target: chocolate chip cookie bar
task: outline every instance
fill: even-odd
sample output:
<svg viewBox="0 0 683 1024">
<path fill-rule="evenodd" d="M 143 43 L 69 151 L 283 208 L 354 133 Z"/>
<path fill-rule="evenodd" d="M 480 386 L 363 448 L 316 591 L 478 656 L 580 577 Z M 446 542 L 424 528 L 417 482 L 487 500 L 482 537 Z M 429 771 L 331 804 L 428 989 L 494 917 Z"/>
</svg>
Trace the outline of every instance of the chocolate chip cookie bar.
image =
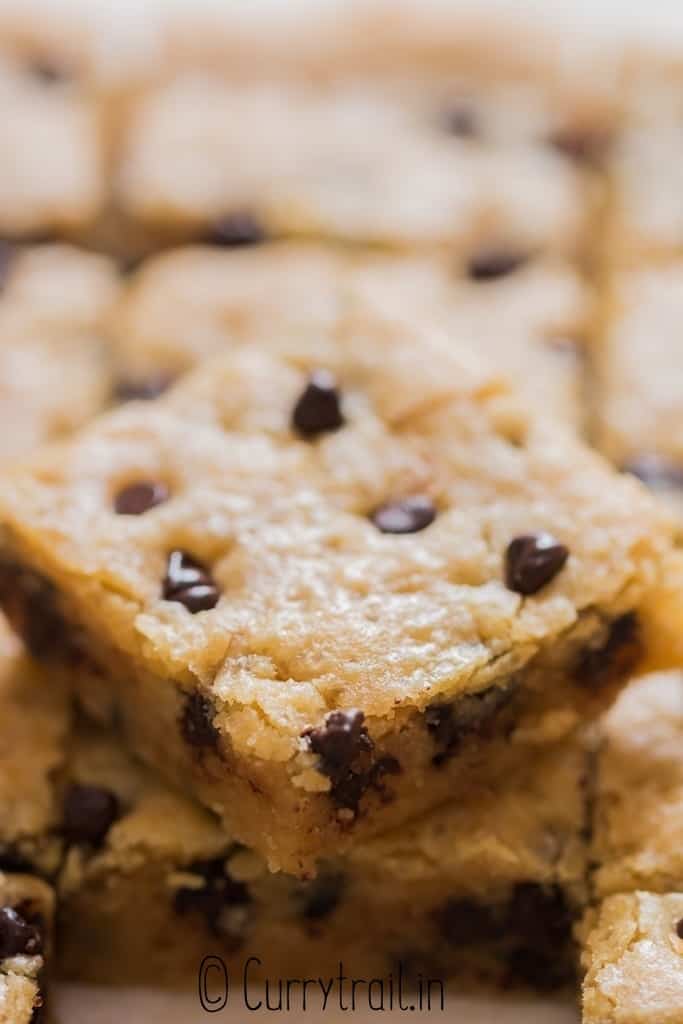
<svg viewBox="0 0 683 1024">
<path fill-rule="evenodd" d="M 69 979 L 109 983 L 195 984 L 203 957 L 220 955 L 234 979 L 253 956 L 248 978 L 333 976 L 341 963 L 349 976 L 384 977 L 401 969 L 404 979 L 430 976 L 445 981 L 514 983 L 549 990 L 566 984 L 574 976 L 571 923 L 585 896 L 585 754 L 577 742 L 546 751 L 493 788 L 474 784 L 467 800 L 446 806 L 413 823 L 322 864 L 317 879 L 306 881 L 268 872 L 264 860 L 228 838 L 212 815 L 171 790 L 124 753 L 114 738 L 90 727 L 81 730 L 73 744 L 66 801 L 70 847 L 58 885 L 61 907 L 60 970 Z"/>
<path fill-rule="evenodd" d="M 625 94 L 623 121 L 609 163 L 612 195 L 604 245 L 611 259 L 624 264 L 632 264 L 645 261 L 678 258 L 683 254 L 683 206 L 677 185 L 677 171 L 683 159 L 683 131 L 681 127 L 681 115 L 683 111 L 683 83 L 680 66 L 674 67 L 663 60 L 653 64 L 647 61 L 632 70 Z"/>
<path fill-rule="evenodd" d="M 0 755 L 0 872 L 32 872 L 49 878 L 56 872 L 61 858 L 60 819 L 55 797 L 55 781 L 63 770 L 66 757 L 65 749 L 70 727 L 70 709 L 64 688 L 43 677 L 39 669 L 18 652 L 16 642 L 3 624 L 0 657 L 0 691 L 3 737 Z"/>
<path fill-rule="evenodd" d="M 87 85 L 79 79 L 76 67 L 69 65 L 65 54 L 25 50 L 12 45 L 4 45 L 0 38 L 0 101 L 4 114 L 0 128 L 0 158 L 3 168 L 0 190 L 0 237 L 27 238 L 46 235 L 62 237 L 80 236 L 89 231 L 100 213 L 105 199 L 103 127 L 98 106 Z"/>
<path fill-rule="evenodd" d="M 33 1024 L 47 1019 L 44 1003 L 47 968 L 51 959 L 54 894 L 46 879 L 55 878 L 62 861 L 63 843 L 58 792 L 59 780 L 65 768 L 67 744 L 71 726 L 71 715 L 66 690 L 53 680 L 43 680 L 40 671 L 19 650 L 19 646 L 3 624 L 0 636 L 0 705 L 2 709 L 2 742 L 0 746 L 0 1023 L 5 1024 Z"/>
<path fill-rule="evenodd" d="M 592 851 L 594 895 L 602 903 L 589 912 L 584 927 L 584 1021 L 588 1024 L 635 1024 L 648 1021 L 679 1022 L 683 1019 L 683 862 L 681 853 L 683 833 L 683 755 L 680 748 L 683 729 L 683 676 L 680 671 L 650 674 L 631 683 L 605 718 L 595 769 Z"/>
<path fill-rule="evenodd" d="M 683 484 L 683 431 L 677 389 L 683 364 L 676 326 L 683 310 L 683 263 L 674 262 L 664 266 L 653 266 L 617 272 L 613 280 L 607 329 L 595 350 L 595 440 L 600 449 L 621 468 L 634 474 L 669 501 L 678 517 L 682 510 L 680 495 Z"/>
<path fill-rule="evenodd" d="M 93 417 L 110 401 L 114 374 L 113 354 L 106 338 L 105 323 L 117 294 L 118 280 L 113 265 L 105 258 L 64 244 L 18 246 L 6 242 L 0 244 L 0 435 L 0 461 L 12 460 L 34 449 L 41 442 L 63 436 Z"/>
<path fill-rule="evenodd" d="M 183 248 L 147 260 L 124 291 L 111 327 L 117 353 L 133 382 L 170 380 L 208 356 L 244 344 L 273 346 L 277 337 L 289 344 L 293 337 L 314 347 L 322 336 L 334 333 L 344 318 L 353 315 L 362 324 L 397 321 L 418 328 L 426 322 L 439 325 L 457 340 L 487 354 L 506 370 L 539 408 L 551 407 L 554 415 L 578 430 L 583 422 L 584 339 L 591 314 L 590 296 L 574 270 L 561 261 L 532 259 L 517 250 L 483 250 L 469 261 L 356 253 L 352 255 L 330 247 L 283 243 L 227 250 L 200 246 Z"/>
<path fill-rule="evenodd" d="M 517 116 L 522 126 L 515 142 L 496 144 L 493 126 L 486 139 L 484 121 L 468 100 L 442 82 L 426 85 L 419 81 L 341 76 L 323 82 L 295 76 L 235 79 L 195 66 L 142 91 L 123 130 L 114 185 L 117 207 L 132 226 L 146 231 L 153 245 L 204 239 L 228 246 L 249 244 L 266 237 L 310 237 L 401 248 L 447 246 L 459 252 L 497 245 L 528 251 L 547 250 L 575 254 L 584 244 L 589 188 L 574 162 L 547 140 L 526 142 L 528 106 L 522 98 Z M 510 110 L 502 108 L 499 125 Z"/>
<path fill-rule="evenodd" d="M 663 894 L 641 891 L 613 895 L 606 900 L 595 917 L 584 953 L 584 962 L 587 969 L 583 997 L 583 1024 L 680 1024 L 683 1019 L 683 892 Z"/>
<path fill-rule="evenodd" d="M 315 348 L 241 349 L 203 364 L 152 406 L 133 403 L 6 475 L 1 488 L 3 606 L 34 654 L 55 663 L 78 664 L 95 704 L 118 718 L 139 755 L 218 812 L 232 835 L 266 857 L 271 867 L 306 875 L 316 859 L 399 824 L 471 785 L 487 769 L 499 778 L 507 763 L 571 731 L 579 719 L 600 709 L 641 656 L 637 608 L 657 578 L 669 544 L 667 521 L 637 481 L 617 475 L 562 428 L 533 414 L 490 369 L 450 342 L 422 339 L 394 324 L 370 337 L 353 320 Z"/>
<path fill-rule="evenodd" d="M 38 1024 L 48 1019 L 45 1003 L 45 974 L 51 957 L 51 933 L 54 910 L 54 894 L 46 883 L 32 876 L 0 872 L 0 1024 Z"/>
</svg>

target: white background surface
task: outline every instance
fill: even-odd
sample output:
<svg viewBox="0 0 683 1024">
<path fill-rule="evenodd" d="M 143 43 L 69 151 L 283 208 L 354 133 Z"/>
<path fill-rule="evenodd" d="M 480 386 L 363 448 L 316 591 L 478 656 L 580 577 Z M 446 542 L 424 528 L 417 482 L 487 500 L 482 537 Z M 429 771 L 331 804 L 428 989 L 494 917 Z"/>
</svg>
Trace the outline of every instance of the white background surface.
<svg viewBox="0 0 683 1024">
<path fill-rule="evenodd" d="M 461 9 L 504 11 L 520 19 L 555 23 L 560 31 L 585 34 L 593 38 L 598 34 L 612 43 L 622 37 L 629 40 L 650 41 L 683 51 L 683 0 L 552 0 L 428 0 Z M 55 993 L 55 1006 L 60 1024 L 196 1024 L 212 1020 L 238 1022 L 284 1016 L 267 1012 L 251 1013 L 237 1009 L 223 1011 L 210 1017 L 200 1009 L 197 996 L 63 987 Z M 312 9 L 317 6 L 352 4 L 357 0 L 27 0 L 30 10 L 65 8 L 83 10 L 86 16 L 99 16 L 103 12 L 114 22 L 120 19 L 150 20 L 165 8 L 191 5 L 195 7 L 230 8 L 258 3 L 267 10 L 268 6 Z M 420 1016 L 420 1022 L 430 1020 L 463 1024 L 577 1024 L 576 1011 L 570 1008 L 539 1002 L 502 1005 L 486 1001 L 465 1001 L 452 999 L 447 1001 L 447 1012 Z M 323 1016 L 326 1024 L 348 1021 L 352 1015 L 329 1012 Z M 27 5 L 25 0 L 0 0 L 0 9 Z M 401 1019 L 405 1014 L 382 1014 L 382 1021 Z M 358 1013 L 351 1017 L 359 1024 L 365 1015 Z M 307 1013 L 307 1018 L 313 1022 L 316 1015 Z"/>
</svg>

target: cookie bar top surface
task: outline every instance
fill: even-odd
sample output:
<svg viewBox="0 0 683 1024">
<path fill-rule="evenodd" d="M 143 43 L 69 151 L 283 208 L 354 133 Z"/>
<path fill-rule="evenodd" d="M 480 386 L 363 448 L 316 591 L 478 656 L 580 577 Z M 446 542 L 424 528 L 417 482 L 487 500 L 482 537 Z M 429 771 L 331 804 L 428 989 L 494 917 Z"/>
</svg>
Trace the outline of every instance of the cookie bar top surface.
<svg viewBox="0 0 683 1024">
<path fill-rule="evenodd" d="M 212 73 L 188 72 L 145 92 L 135 104 L 123 139 L 116 183 L 117 200 L 124 214 L 168 237 L 234 238 L 247 221 L 261 232 L 276 236 L 308 236 L 400 246 L 450 244 L 462 249 L 483 239 L 502 240 L 525 247 L 575 252 L 584 226 L 585 198 L 582 179 L 570 162 L 548 145 L 481 145 L 444 113 L 441 98 L 432 101 L 360 79 L 315 86 L 291 80 L 233 84 Z"/>
<path fill-rule="evenodd" d="M 531 416 L 489 371 L 440 339 L 422 345 L 394 325 L 370 338 L 353 328 L 346 337 L 321 338 L 315 352 L 237 352 L 205 364 L 152 408 L 135 405 L 103 419 L 70 443 L 5 477 L 1 508 L 12 555 L 48 576 L 94 631 L 149 671 L 185 685 L 202 682 L 229 714 L 217 714 L 237 748 L 276 761 L 294 756 L 301 731 L 334 708 L 357 707 L 388 728 L 399 709 L 417 709 L 509 677 L 541 648 L 573 628 L 585 612 L 612 618 L 632 608 L 656 577 L 668 526 L 637 482 L 616 476 L 595 456 L 550 423 Z M 124 515 L 130 485 L 150 482 L 155 495 L 142 515 Z M 199 594 L 184 595 L 182 579 L 187 556 L 203 564 Z"/>
<path fill-rule="evenodd" d="M 245 344 L 291 344 L 292 337 L 315 346 L 321 334 L 333 333 L 344 317 L 352 315 L 366 325 L 380 318 L 409 325 L 440 324 L 460 342 L 496 359 L 541 407 L 552 407 L 553 414 L 577 426 L 581 421 L 582 342 L 590 312 L 589 295 L 573 269 L 561 261 L 527 259 L 525 252 L 486 250 L 462 260 L 362 254 L 351 255 L 335 249 L 291 244 L 260 245 L 229 251 L 197 246 L 182 249 L 148 260 L 123 293 L 111 326 L 116 352 L 129 377 L 140 380 L 177 375 L 207 356 Z"/>
<path fill-rule="evenodd" d="M 76 79 L 71 78 L 68 68 L 41 58 L 24 61 L 11 51 L 0 53 L 0 98 L 4 112 L 0 134 L 0 152 L 5 170 L 0 185 L 0 226 L 3 236 L 23 236 L 53 231 L 74 232 L 88 227 L 99 212 L 104 199 L 104 174 L 101 130 L 96 105 Z"/>
<path fill-rule="evenodd" d="M 15 246 L 5 243 L 0 248 L 0 422 L 5 426 L 0 438 L 0 460 L 14 459 L 30 451 L 43 441 L 61 437 L 97 414 L 110 401 L 113 369 L 103 326 L 118 289 L 117 275 L 108 259 L 64 245 Z"/>
<path fill-rule="evenodd" d="M 593 854 L 597 866 L 593 881 L 598 895 L 641 888 L 654 891 L 683 890 L 683 754 L 681 750 L 683 731 L 683 674 L 673 671 L 646 676 L 630 684 L 604 719 L 602 747 L 598 755 L 594 821 Z"/>
<path fill-rule="evenodd" d="M 680 1024 L 683 1018 L 683 893 L 659 894 L 640 891 L 611 896 L 602 905 L 588 935 L 582 957 L 583 965 L 587 972 L 583 992 L 583 1023 L 589 1024 Z"/>
<path fill-rule="evenodd" d="M 675 327 L 683 311 L 683 263 L 677 261 L 670 264 L 620 272 L 615 275 L 611 305 L 611 320 L 601 344 L 597 347 L 595 360 L 596 372 L 595 437 L 600 449 L 622 467 L 636 474 L 651 487 L 669 498 L 679 514 L 682 506 L 678 493 L 683 481 L 683 425 L 676 388 L 683 366 L 683 359 Z"/>
<path fill-rule="evenodd" d="M 43 1002 L 42 984 L 45 965 L 50 960 L 54 897 L 52 891 L 44 882 L 27 875 L 11 875 L 0 873 L 0 918 L 2 922 L 2 938 L 0 945 L 0 1024 L 33 1024 L 38 1018 Z"/>
</svg>

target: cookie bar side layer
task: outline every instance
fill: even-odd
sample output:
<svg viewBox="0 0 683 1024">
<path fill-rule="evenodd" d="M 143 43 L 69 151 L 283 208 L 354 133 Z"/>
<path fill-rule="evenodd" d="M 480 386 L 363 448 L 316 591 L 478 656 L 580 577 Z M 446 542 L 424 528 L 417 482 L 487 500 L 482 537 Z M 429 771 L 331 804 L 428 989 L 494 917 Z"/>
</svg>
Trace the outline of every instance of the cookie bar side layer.
<svg viewBox="0 0 683 1024">
<path fill-rule="evenodd" d="M 318 852 L 396 823 L 445 797 L 462 752 L 485 761 L 481 736 L 506 737 L 518 722 L 517 740 L 541 742 L 574 726 L 578 714 L 597 710 L 639 657 L 637 606 L 657 578 L 668 535 L 658 509 L 634 481 L 623 479 L 553 424 L 530 415 L 495 377 L 454 346 L 417 341 L 397 327 L 368 336 L 354 327 L 329 340 L 315 364 L 310 353 L 237 352 L 201 367 L 151 409 L 134 406 L 102 420 L 75 440 L 5 478 L 1 501 L 5 528 L 4 605 L 39 656 L 85 661 L 117 684 L 111 689 L 141 753 L 187 784 L 223 813 L 232 832 L 281 864 L 280 844 L 303 847 L 287 864 L 298 871 Z M 506 757 L 518 748 L 506 739 L 500 744 Z"/>
<path fill-rule="evenodd" d="M 421 820 L 323 864 L 318 877 L 308 882 L 269 873 L 261 857 L 227 838 L 211 815 L 167 788 L 123 753 L 113 737 L 90 727 L 80 732 L 73 749 L 68 788 L 75 806 L 100 806 L 98 843 L 93 847 L 91 832 L 74 833 L 59 883 L 62 917 L 61 972 L 74 981 L 194 985 L 204 956 L 221 956 L 233 978 L 245 973 L 250 984 L 260 978 L 338 975 L 340 960 L 346 976 L 396 978 L 400 968 L 406 984 L 420 973 L 444 980 L 492 979 L 549 989 L 567 982 L 572 973 L 571 922 L 582 902 L 585 864 L 583 779 L 586 761 L 579 744 L 565 744 L 540 755 L 532 772 L 528 765 L 507 777 L 502 788 L 473 787 L 470 799 L 439 809 Z"/>
<path fill-rule="evenodd" d="M 645 891 L 610 896 L 597 912 L 592 912 L 585 925 L 587 935 L 582 960 L 586 974 L 583 990 L 583 1024 L 680 1024 L 683 1016 L 683 893 L 658 894 Z"/>
</svg>

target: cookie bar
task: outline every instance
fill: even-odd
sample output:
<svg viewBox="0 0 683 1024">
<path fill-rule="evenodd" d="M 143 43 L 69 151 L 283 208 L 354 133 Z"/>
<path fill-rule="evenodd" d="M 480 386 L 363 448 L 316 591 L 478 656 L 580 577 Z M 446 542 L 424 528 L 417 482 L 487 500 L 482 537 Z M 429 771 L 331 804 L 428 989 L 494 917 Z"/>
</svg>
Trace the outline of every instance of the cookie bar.
<svg viewBox="0 0 683 1024">
<path fill-rule="evenodd" d="M 52 926 L 54 910 L 54 894 L 46 883 L 32 876 L 0 873 L 0 1024 L 35 1024 L 47 1020 L 45 1002 L 45 974 L 51 958 Z"/>
<path fill-rule="evenodd" d="M 628 686 L 602 723 L 602 745 L 598 754 L 594 800 L 593 855 L 596 865 L 593 881 L 596 894 L 601 897 L 614 893 L 639 889 L 662 892 L 683 890 L 683 755 L 680 748 L 683 731 L 683 675 L 677 671 L 650 674 L 635 681 Z M 633 814 L 634 798 L 638 805 L 638 814 Z"/>
<path fill-rule="evenodd" d="M 41 658 L 78 663 L 109 701 L 138 753 L 221 814 L 230 832 L 280 868 L 309 872 L 316 857 L 388 828 L 469 786 L 478 770 L 499 770 L 525 746 L 554 739 L 609 701 L 615 685 L 640 657 L 637 606 L 656 580 L 668 542 L 668 523 L 636 481 L 617 475 L 564 430 L 530 413 L 489 369 L 450 343 L 417 339 L 396 325 L 370 338 L 353 324 L 301 351 L 240 350 L 205 363 L 152 406 L 133 403 L 4 477 L 0 506 L 4 523 L 1 599 L 10 619 Z"/>
<path fill-rule="evenodd" d="M 0 701 L 2 708 L 2 742 L 0 746 L 0 1023 L 5 1024 L 35 1024 L 46 1019 L 44 1006 L 46 973 L 51 957 L 54 896 L 50 885 L 42 879 L 55 877 L 62 860 L 61 812 L 57 795 L 58 779 L 64 770 L 71 717 L 66 691 L 54 681 L 41 678 L 40 671 L 18 650 L 18 645 L 3 625 L 0 637 Z"/>
<path fill-rule="evenodd" d="M 233 979 L 254 956 L 248 970 L 249 981 L 264 977 L 325 977 L 338 974 L 340 960 L 345 974 L 355 977 L 396 977 L 400 962 L 404 980 L 422 975 L 462 983 L 493 981 L 528 985 L 547 990 L 567 983 L 574 974 L 570 924 L 585 896 L 585 755 L 579 744 L 568 743 L 547 751 L 493 788 L 474 784 L 467 800 L 446 806 L 401 829 L 324 863 L 316 880 L 300 881 L 284 874 L 270 874 L 261 858 L 228 839 L 213 816 L 171 790 L 129 758 L 112 736 L 83 728 L 73 745 L 67 801 L 85 833 L 72 832 L 70 849 L 58 884 L 61 906 L 60 970 L 73 980 L 107 983 L 195 984 L 203 957 L 220 955 Z"/>
<path fill-rule="evenodd" d="M 584 926 L 584 1021 L 588 1024 L 636 1024 L 649 1021 L 676 1022 L 683 1020 L 683 883 L 683 755 L 680 748 L 683 731 L 683 674 L 679 671 L 653 673 L 632 682 L 603 720 L 595 770 L 591 859 L 595 865 L 592 878 L 594 894 L 602 903 L 588 914 Z"/>
<path fill-rule="evenodd" d="M 0 246 L 0 426 L 0 461 L 10 460 L 30 451 L 40 443 L 66 434 L 97 414 L 110 401 L 113 384 L 113 359 L 105 334 L 105 322 L 117 294 L 118 282 L 114 268 L 106 258 L 65 245 L 18 246 L 3 242 Z"/>
<path fill-rule="evenodd" d="M 114 185 L 116 202 L 125 220 L 148 233 L 152 245 L 203 239 L 229 246 L 251 244 L 265 237 L 311 237 L 402 248 L 448 246 L 458 252 L 502 245 L 525 251 L 547 250 L 575 254 L 583 245 L 590 188 L 572 160 L 547 140 L 526 142 L 529 108 L 522 96 L 519 112 L 504 107 L 497 123 L 520 121 L 521 127 L 513 145 L 496 144 L 493 126 L 489 138 L 481 137 L 477 113 L 453 84 L 346 76 L 324 82 L 292 77 L 237 80 L 195 67 L 141 91 L 123 130 Z"/>
<path fill-rule="evenodd" d="M 622 122 L 610 159 L 611 197 L 605 246 L 611 260 L 624 264 L 679 258 L 683 253 L 683 206 L 677 185 L 677 170 L 683 159 L 683 130 L 680 123 L 683 110 L 683 81 L 680 64 L 676 68 L 663 59 L 654 63 L 646 61 L 631 69 L 624 93 L 625 98 Z"/>
<path fill-rule="evenodd" d="M 0 101 L 4 113 L 0 127 L 0 159 L 4 168 L 0 185 L 0 236 L 14 238 L 81 236 L 89 231 L 100 213 L 105 199 L 103 127 L 98 106 L 87 85 L 79 77 L 77 67 L 69 63 L 68 54 L 34 51 L 0 43 Z"/>
<path fill-rule="evenodd" d="M 431 322 L 495 360 L 529 396 L 538 408 L 552 408 L 553 415 L 577 429 L 584 423 L 583 342 L 592 311 L 588 293 L 574 270 L 561 261 L 525 259 L 519 252 L 482 253 L 479 262 L 459 266 L 455 260 L 348 253 L 326 247 L 284 243 L 229 250 L 206 247 L 188 247 L 148 259 L 124 291 L 111 327 L 117 353 L 132 381 L 170 380 L 208 356 L 243 343 L 273 345 L 274 338 L 306 340 L 314 347 L 321 335 L 334 333 L 345 316 L 355 315 L 361 326 L 380 320 L 414 326 Z"/>
<path fill-rule="evenodd" d="M 642 891 L 613 895 L 606 900 L 595 917 L 594 926 L 589 935 L 583 957 L 587 971 L 583 997 L 583 1024 L 680 1024 L 683 1019 L 683 892 L 663 894 Z"/>
<path fill-rule="evenodd" d="M 602 451 L 622 468 L 634 473 L 649 486 L 668 499 L 677 513 L 681 513 L 680 489 L 683 483 L 683 430 L 676 387 L 683 365 L 675 324 L 683 311 L 683 263 L 675 262 L 668 265 L 626 270 L 616 274 L 613 282 L 607 329 L 595 353 L 595 441 Z"/>
</svg>

